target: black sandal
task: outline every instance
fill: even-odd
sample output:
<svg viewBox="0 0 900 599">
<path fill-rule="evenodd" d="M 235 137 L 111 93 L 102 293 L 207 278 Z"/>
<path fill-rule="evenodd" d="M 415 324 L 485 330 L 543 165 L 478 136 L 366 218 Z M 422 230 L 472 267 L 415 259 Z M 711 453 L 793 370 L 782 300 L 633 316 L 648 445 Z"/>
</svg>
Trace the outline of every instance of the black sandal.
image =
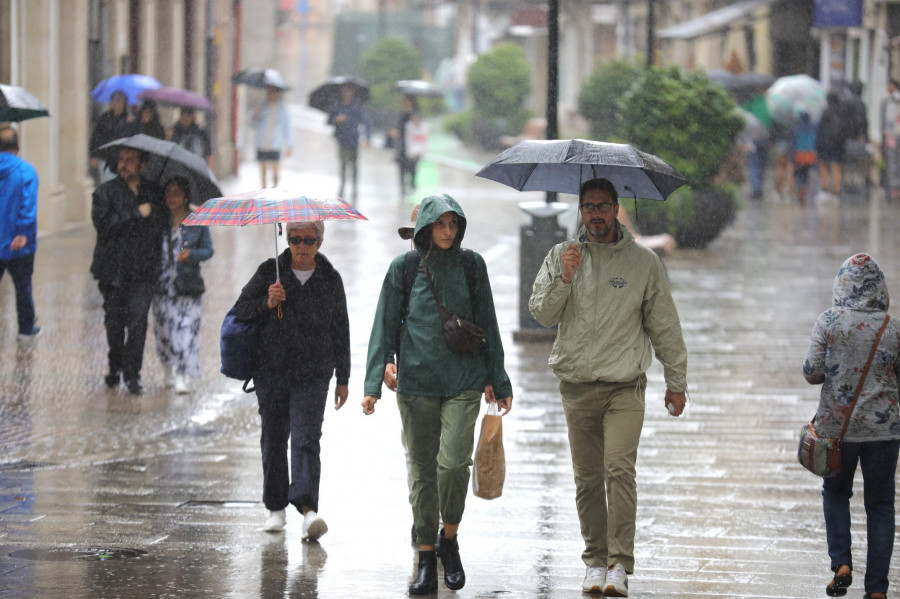
<svg viewBox="0 0 900 599">
<path fill-rule="evenodd" d="M 840 575 L 837 574 L 845 565 L 844 563 L 836 569 L 832 580 L 826 587 L 826 595 L 833 597 L 840 597 L 846 595 L 847 589 L 852 583 L 852 575 L 851 573 Z"/>
</svg>

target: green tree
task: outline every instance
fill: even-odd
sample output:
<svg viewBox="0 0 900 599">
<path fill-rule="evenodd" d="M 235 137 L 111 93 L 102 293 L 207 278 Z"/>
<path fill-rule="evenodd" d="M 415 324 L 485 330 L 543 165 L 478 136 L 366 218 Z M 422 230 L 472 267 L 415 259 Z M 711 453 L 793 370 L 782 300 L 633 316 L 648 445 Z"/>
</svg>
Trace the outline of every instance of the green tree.
<svg viewBox="0 0 900 599">
<path fill-rule="evenodd" d="M 378 41 L 361 56 L 360 75 L 370 84 L 370 95 L 369 104 L 375 126 L 386 126 L 391 116 L 401 111 L 401 96 L 392 90 L 395 81 L 421 78 L 423 67 L 423 57 L 411 43 L 399 38 L 385 38 Z"/>
<path fill-rule="evenodd" d="M 735 141 L 743 126 L 743 120 L 732 97 L 720 86 L 712 82 L 702 73 L 685 71 L 678 67 L 647 69 L 622 98 L 622 117 L 624 138 L 640 149 L 660 156 L 687 177 L 691 185 L 709 186 L 732 152 Z"/>
<path fill-rule="evenodd" d="M 498 45 L 491 50 L 481 55 L 469 69 L 467 86 L 472 99 L 473 108 L 477 116 L 493 118 L 508 116 L 521 108 L 530 91 L 530 67 L 524 51 L 513 43 L 506 42 Z"/>
<path fill-rule="evenodd" d="M 613 60 L 595 70 L 583 85 L 579 93 L 578 102 L 579 111 L 589 124 L 592 138 L 599 141 L 617 141 L 623 139 L 623 126 L 620 103 L 622 98 L 642 73 L 642 69 L 633 63 L 623 60 Z"/>
</svg>

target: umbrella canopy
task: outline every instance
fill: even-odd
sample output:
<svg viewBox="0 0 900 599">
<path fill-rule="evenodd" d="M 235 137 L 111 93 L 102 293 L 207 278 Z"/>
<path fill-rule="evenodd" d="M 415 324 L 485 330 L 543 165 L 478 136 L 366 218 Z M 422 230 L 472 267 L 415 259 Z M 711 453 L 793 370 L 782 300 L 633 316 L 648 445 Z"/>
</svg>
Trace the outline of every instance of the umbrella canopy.
<svg viewBox="0 0 900 599">
<path fill-rule="evenodd" d="M 369 87 L 367 82 L 360 78 L 348 76 L 338 76 L 331 78 L 311 92 L 308 99 L 309 106 L 321 111 L 328 112 L 334 104 L 338 103 L 341 99 L 341 87 L 346 84 L 352 85 L 355 89 L 355 96 L 359 101 L 364 102 L 368 101 L 369 97 Z"/>
<path fill-rule="evenodd" d="M 161 87 L 159 88 L 147 89 L 141 92 L 137 97 L 142 100 L 149 99 L 156 101 L 160 105 L 172 106 L 184 108 L 192 108 L 202 110 L 208 110 L 212 107 L 210 101 L 204 96 L 186 89 L 169 87 Z"/>
<path fill-rule="evenodd" d="M 748 111 L 740 109 L 741 115 L 744 120 L 744 127 L 742 134 L 746 139 L 754 143 L 762 142 L 768 140 L 768 130 L 757 117 Z"/>
<path fill-rule="evenodd" d="M 287 90 L 291 89 L 280 72 L 274 69 L 266 69 L 258 67 L 253 67 L 237 73 L 232 78 L 232 82 L 258 88 L 275 87 L 283 90 Z"/>
<path fill-rule="evenodd" d="M 49 111 L 36 97 L 21 87 L 0 84 L 0 122 L 17 122 L 38 117 L 49 116 Z"/>
<path fill-rule="evenodd" d="M 394 83 L 393 89 L 405 95 L 421 97 L 433 97 L 435 98 L 443 96 L 443 91 L 437 86 L 429 82 L 422 80 L 401 80 Z"/>
<path fill-rule="evenodd" d="M 211 199 L 192 212 L 184 221 L 184 225 L 227 226 L 240 226 L 307 221 L 330 220 L 368 220 L 356 208 L 339 198 L 313 199 L 276 187 Z"/>
<path fill-rule="evenodd" d="M 185 176 L 191 183 L 191 202 L 199 204 L 211 198 L 218 197 L 222 194 L 214 175 L 203 158 L 174 143 L 143 134 L 139 134 L 129 137 L 121 138 L 100 146 L 100 149 L 117 148 L 130 148 L 148 152 L 150 157 L 143 174 L 145 178 L 163 185 L 174 176 Z"/>
<path fill-rule="evenodd" d="M 128 104 L 133 105 L 140 103 L 139 94 L 146 89 L 157 88 L 162 87 L 161 83 L 151 76 L 136 74 L 124 74 L 110 77 L 101 81 L 91 92 L 91 96 L 95 101 L 103 103 L 109 103 L 113 94 L 117 91 L 121 91 L 126 95 Z"/>
<path fill-rule="evenodd" d="M 242 226 L 275 223 L 304 222 L 324 220 L 368 220 L 357 209 L 339 198 L 313 199 L 277 187 L 264 189 L 211 199 L 195 210 L 184 219 L 183 224 L 187 226 L 197 225 L 212 226 Z M 276 260 L 276 277 L 280 280 L 277 258 Z M 276 259 L 278 229 L 276 225 Z"/>
<path fill-rule="evenodd" d="M 708 78 L 728 90 L 738 92 L 745 92 L 760 88 L 768 88 L 775 80 L 774 76 L 762 73 L 750 72 L 736 74 L 726 70 L 718 69 L 713 69 L 705 72 Z"/>
<path fill-rule="evenodd" d="M 793 124 L 802 112 L 808 113 L 813 124 L 817 124 L 827 104 L 823 86 L 816 80 L 804 74 L 781 77 L 775 81 L 766 93 L 767 107 L 772 118 L 782 123 Z"/>
<path fill-rule="evenodd" d="M 529 140 L 520 142 L 502 153 L 475 175 L 502 183 L 521 191 L 552 191 L 577 195 L 583 182 L 596 178 L 606 178 L 614 184 L 620 196 L 659 200 L 664 200 L 673 191 L 686 183 L 686 178 L 667 163 L 656 156 L 638 150 L 629 145 L 577 139 L 573 140 Z"/>
</svg>

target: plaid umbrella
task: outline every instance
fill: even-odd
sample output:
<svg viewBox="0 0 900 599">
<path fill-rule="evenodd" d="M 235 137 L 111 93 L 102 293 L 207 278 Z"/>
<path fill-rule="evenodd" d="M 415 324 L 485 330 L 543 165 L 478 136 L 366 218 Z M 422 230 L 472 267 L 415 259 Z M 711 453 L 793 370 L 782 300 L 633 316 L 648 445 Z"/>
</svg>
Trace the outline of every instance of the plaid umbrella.
<svg viewBox="0 0 900 599">
<path fill-rule="evenodd" d="M 356 208 L 339 198 L 313 199 L 276 187 L 209 199 L 188 215 L 182 223 L 186 226 L 239 226 L 294 222 L 304 222 L 326 220 L 368 220 Z M 276 225 L 276 258 L 278 229 Z M 276 274 L 280 277 L 276 259 Z"/>
</svg>

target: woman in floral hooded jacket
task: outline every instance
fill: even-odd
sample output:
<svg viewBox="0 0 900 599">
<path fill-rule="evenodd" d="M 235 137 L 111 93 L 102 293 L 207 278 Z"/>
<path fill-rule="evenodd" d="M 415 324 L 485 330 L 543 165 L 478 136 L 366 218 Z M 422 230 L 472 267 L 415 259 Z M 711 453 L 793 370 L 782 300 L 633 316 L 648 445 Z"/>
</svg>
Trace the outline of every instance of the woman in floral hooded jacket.
<svg viewBox="0 0 900 599">
<path fill-rule="evenodd" d="M 865 581 L 866 599 L 884 599 L 888 586 L 888 572 L 893 548 L 895 515 L 895 474 L 900 448 L 900 412 L 898 408 L 898 377 L 900 373 L 900 321 L 891 317 L 885 328 L 855 408 L 850 414 L 850 406 L 874 341 L 887 316 L 889 297 L 883 272 L 868 254 L 861 253 L 847 258 L 835 277 L 833 306 L 821 314 L 815 323 L 808 352 L 803 367 L 804 376 L 810 384 L 823 384 L 815 423 L 818 434 L 824 437 L 839 437 L 845 420 L 850 415 L 850 420 L 844 440 L 840 474 L 824 480 L 822 493 L 828 550 L 834 575 L 826 588 L 828 596 L 844 596 L 852 581 L 852 568 L 849 500 L 857 464 L 861 467 L 864 483 L 864 505 L 866 510 L 868 547 Z"/>
</svg>

